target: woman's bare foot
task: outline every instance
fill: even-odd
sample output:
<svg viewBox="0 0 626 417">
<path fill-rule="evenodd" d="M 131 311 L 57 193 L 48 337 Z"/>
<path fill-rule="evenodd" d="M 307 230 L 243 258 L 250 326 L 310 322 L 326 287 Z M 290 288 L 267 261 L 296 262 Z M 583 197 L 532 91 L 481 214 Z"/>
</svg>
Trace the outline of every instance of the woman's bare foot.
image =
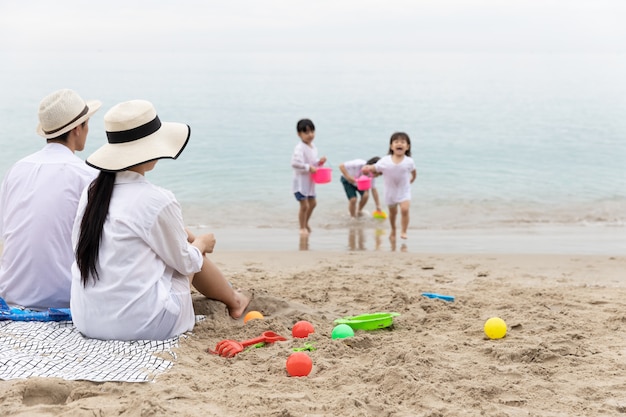
<svg viewBox="0 0 626 417">
<path fill-rule="evenodd" d="M 235 299 L 236 301 L 234 306 L 228 306 L 229 315 L 234 319 L 240 318 L 245 310 L 248 306 L 251 300 L 251 297 L 242 292 L 238 290 L 235 293 Z"/>
<path fill-rule="evenodd" d="M 308 237 L 309 233 L 309 230 L 307 229 L 300 229 L 300 236 L 303 237 Z"/>
<path fill-rule="evenodd" d="M 400 237 L 403 239 L 407 239 L 408 238 L 407 233 L 408 232 L 402 232 Z"/>
</svg>

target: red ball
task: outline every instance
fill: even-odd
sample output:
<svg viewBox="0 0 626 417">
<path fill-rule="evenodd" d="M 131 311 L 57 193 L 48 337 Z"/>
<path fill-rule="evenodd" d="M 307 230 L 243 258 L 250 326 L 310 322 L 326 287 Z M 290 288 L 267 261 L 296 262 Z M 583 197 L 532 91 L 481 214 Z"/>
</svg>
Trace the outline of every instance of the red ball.
<svg viewBox="0 0 626 417">
<path fill-rule="evenodd" d="M 292 329 L 292 336 L 296 338 L 307 338 L 309 334 L 314 333 L 314 326 L 310 322 L 306 321 L 300 321 L 295 323 Z"/>
<path fill-rule="evenodd" d="M 311 359 L 306 352 L 295 352 L 290 355 L 287 359 L 286 364 L 286 368 L 289 375 L 293 377 L 298 377 L 307 376 L 311 372 L 313 364 Z"/>
</svg>

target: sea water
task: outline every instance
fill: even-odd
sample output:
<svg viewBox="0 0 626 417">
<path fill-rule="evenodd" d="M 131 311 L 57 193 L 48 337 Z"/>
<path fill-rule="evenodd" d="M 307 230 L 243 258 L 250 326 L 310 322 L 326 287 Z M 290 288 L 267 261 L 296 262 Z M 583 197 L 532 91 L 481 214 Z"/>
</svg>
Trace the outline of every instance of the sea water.
<svg viewBox="0 0 626 417">
<path fill-rule="evenodd" d="M 87 147 L 79 156 L 85 158 L 105 141 L 103 114 L 117 102 L 138 98 L 152 100 L 162 120 L 184 122 L 191 126 L 191 141 L 177 161 L 162 160 L 148 176 L 149 180 L 173 191 L 183 207 L 186 223 L 196 231 L 212 230 L 228 249 L 387 249 L 388 224 L 370 218 L 373 202 L 368 203 L 365 218 L 355 221 L 349 218 L 347 201 L 340 180 L 339 163 L 352 159 L 386 155 L 391 134 L 399 130 L 409 134 L 418 177 L 412 186 L 408 250 L 583 252 L 626 253 L 626 59 L 625 55 L 511 54 L 251 54 L 135 56 L 110 56 L 102 52 L 86 52 L 78 69 L 61 60 L 48 60 L 44 66 L 39 60 L 14 57 L 0 69 L 0 116 L 2 123 L 0 169 L 2 176 L 15 160 L 42 147 L 44 141 L 34 133 L 39 99 L 58 88 L 73 88 L 86 99 L 98 98 L 104 106 L 91 120 Z M 299 118 L 311 118 L 316 126 L 315 145 L 333 169 L 332 183 L 317 185 L 318 204 L 311 221 L 313 232 L 308 242 L 298 241 L 298 204 L 292 195 L 290 157 L 298 139 L 295 126 Z M 381 179 L 376 183 L 382 199 L 385 191 Z"/>
</svg>

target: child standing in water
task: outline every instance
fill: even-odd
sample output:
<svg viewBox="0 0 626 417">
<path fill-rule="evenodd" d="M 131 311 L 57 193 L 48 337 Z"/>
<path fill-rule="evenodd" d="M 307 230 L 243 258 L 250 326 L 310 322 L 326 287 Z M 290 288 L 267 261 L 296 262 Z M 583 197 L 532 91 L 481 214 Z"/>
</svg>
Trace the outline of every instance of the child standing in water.
<svg viewBox="0 0 626 417">
<path fill-rule="evenodd" d="M 411 144 L 409 136 L 403 132 L 396 132 L 390 138 L 388 155 L 382 158 L 376 163 L 372 165 L 367 165 L 363 168 L 363 172 L 375 173 L 379 173 L 383 174 L 385 189 L 385 202 L 389 208 L 389 217 L 391 229 L 390 239 L 395 241 L 396 237 L 396 219 L 399 205 L 401 214 L 401 239 L 407 239 L 407 231 L 409 223 L 409 212 L 411 196 L 411 185 L 416 178 L 416 170 L 414 162 L 411 156 Z"/>
<path fill-rule="evenodd" d="M 315 135 L 315 127 L 312 121 L 308 119 L 303 119 L 297 122 L 297 133 L 301 140 L 296 146 L 293 153 L 291 161 L 291 165 L 294 171 L 292 186 L 292 191 L 300 206 L 298 218 L 299 218 L 300 234 L 303 237 L 308 236 L 311 231 L 309 224 L 310 217 L 316 205 L 315 183 L 313 181 L 310 174 L 316 172 L 318 167 L 322 166 L 326 161 L 326 157 L 318 158 L 318 154 L 317 149 L 313 143 Z"/>
<path fill-rule="evenodd" d="M 377 156 L 371 158 L 367 161 L 360 159 L 356 159 L 345 162 L 338 166 L 342 174 L 341 182 L 349 202 L 348 208 L 351 217 L 356 218 L 362 216 L 362 212 L 369 198 L 370 190 L 359 190 L 357 187 L 357 178 L 361 176 L 362 172 L 362 168 L 366 165 L 373 165 L 381 159 Z M 375 186 L 375 178 L 381 174 L 377 173 L 373 175 L 371 186 L 371 194 L 374 200 L 376 206 L 376 210 L 381 211 L 378 192 Z M 357 194 L 361 196 L 357 206 Z"/>
</svg>

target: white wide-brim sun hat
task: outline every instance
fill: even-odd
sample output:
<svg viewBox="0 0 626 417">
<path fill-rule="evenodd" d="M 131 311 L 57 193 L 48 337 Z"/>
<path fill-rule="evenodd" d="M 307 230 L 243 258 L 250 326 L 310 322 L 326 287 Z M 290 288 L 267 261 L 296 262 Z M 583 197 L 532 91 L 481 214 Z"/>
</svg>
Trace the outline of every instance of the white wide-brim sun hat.
<svg viewBox="0 0 626 417">
<path fill-rule="evenodd" d="M 40 101 L 38 113 L 39 123 L 36 130 L 37 134 L 45 138 L 50 139 L 55 138 L 67 132 L 86 121 L 100 108 L 102 103 L 97 100 L 93 100 L 85 101 L 74 91 L 70 89 L 62 89 L 52 93 Z"/>
<path fill-rule="evenodd" d="M 176 159 L 182 152 L 188 142 L 190 135 L 190 127 L 184 123 L 168 122 L 161 122 L 153 105 L 147 100 L 132 100 L 115 105 L 105 114 L 104 121 L 108 142 L 97 150 L 86 159 L 87 164 L 100 170 L 114 172 L 121 171 L 146 162 L 166 158 Z"/>
</svg>

